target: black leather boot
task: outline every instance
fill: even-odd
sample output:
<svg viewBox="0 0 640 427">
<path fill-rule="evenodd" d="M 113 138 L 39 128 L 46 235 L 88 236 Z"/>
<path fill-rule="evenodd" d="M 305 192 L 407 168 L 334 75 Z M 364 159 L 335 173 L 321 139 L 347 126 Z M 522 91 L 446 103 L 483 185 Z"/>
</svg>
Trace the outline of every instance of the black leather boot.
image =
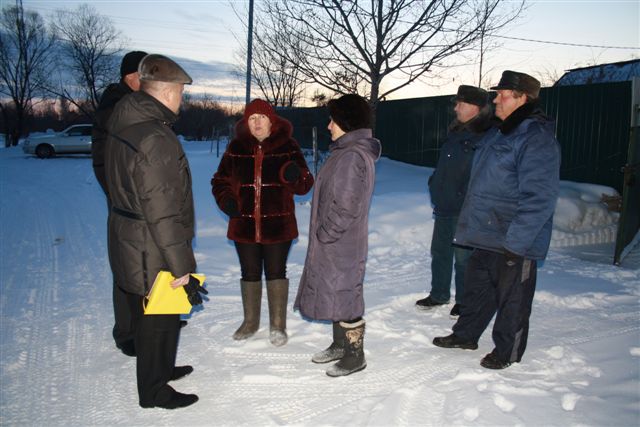
<svg viewBox="0 0 640 427">
<path fill-rule="evenodd" d="M 333 322 L 333 343 L 326 349 L 316 353 L 312 356 L 312 363 L 326 363 L 343 358 L 345 353 L 345 337 L 344 330 L 340 327 L 339 322 Z"/>
<path fill-rule="evenodd" d="M 363 343 L 365 328 L 365 321 L 362 319 L 353 323 L 339 322 L 339 326 L 344 330 L 345 338 L 345 354 L 338 362 L 330 367 L 326 372 L 327 375 L 333 377 L 345 376 L 362 370 L 366 368 L 366 361 L 364 356 Z"/>
</svg>

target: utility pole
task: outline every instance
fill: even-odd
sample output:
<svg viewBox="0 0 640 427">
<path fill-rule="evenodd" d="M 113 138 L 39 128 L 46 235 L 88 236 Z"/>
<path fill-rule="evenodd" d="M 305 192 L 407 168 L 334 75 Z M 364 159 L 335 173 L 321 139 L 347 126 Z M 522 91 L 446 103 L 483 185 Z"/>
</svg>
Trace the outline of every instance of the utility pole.
<svg viewBox="0 0 640 427">
<path fill-rule="evenodd" d="M 251 86 L 252 52 L 253 24 L 253 0 L 249 0 L 249 11 L 248 34 L 247 58 L 246 87 L 246 91 L 245 104 L 247 104 L 252 100 L 250 99 L 251 93 Z"/>
</svg>

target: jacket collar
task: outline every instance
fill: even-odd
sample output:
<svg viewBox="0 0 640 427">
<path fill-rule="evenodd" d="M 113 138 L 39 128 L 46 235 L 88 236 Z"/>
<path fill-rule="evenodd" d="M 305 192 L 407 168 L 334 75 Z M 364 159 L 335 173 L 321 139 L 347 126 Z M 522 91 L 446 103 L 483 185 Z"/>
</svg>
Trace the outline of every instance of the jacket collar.
<svg viewBox="0 0 640 427">
<path fill-rule="evenodd" d="M 526 103 L 517 109 L 503 121 L 499 128 L 502 134 L 507 135 L 511 133 L 525 120 L 529 118 L 540 117 L 546 117 L 543 112 L 539 107 L 537 103 L 533 102 L 531 103 Z"/>
</svg>

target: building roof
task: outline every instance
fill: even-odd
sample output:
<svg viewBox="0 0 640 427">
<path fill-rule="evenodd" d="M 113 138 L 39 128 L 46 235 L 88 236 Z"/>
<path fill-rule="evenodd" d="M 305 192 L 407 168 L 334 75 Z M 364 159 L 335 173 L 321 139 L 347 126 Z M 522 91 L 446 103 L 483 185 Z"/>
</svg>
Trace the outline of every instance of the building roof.
<svg viewBox="0 0 640 427">
<path fill-rule="evenodd" d="M 624 61 L 606 64 L 601 64 L 597 65 L 566 70 L 565 74 L 553 85 L 555 86 L 563 86 L 585 84 L 615 82 L 627 81 L 635 77 L 640 77 L 640 58 L 634 60 Z"/>
</svg>

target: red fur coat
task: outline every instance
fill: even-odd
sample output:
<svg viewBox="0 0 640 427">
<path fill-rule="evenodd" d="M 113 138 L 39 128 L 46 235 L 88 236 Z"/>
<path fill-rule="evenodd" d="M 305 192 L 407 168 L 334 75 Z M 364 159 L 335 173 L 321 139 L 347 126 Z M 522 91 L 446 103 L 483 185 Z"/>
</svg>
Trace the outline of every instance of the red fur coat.
<svg viewBox="0 0 640 427">
<path fill-rule="evenodd" d="M 311 188 L 314 181 L 298 144 L 292 137 L 292 124 L 278 116 L 272 126 L 271 135 L 260 143 L 250 133 L 246 120 L 242 119 L 236 125 L 236 137 L 229 144 L 211 181 L 213 194 L 218 205 L 222 209 L 230 198 L 236 201 L 240 215 L 230 218 L 227 235 L 229 239 L 244 243 L 276 243 L 293 240 L 299 235 L 295 215 L 294 194 L 306 194 Z M 301 173 L 297 180 L 290 183 L 285 180 L 283 174 L 285 169 L 293 161 L 299 166 Z"/>
</svg>

